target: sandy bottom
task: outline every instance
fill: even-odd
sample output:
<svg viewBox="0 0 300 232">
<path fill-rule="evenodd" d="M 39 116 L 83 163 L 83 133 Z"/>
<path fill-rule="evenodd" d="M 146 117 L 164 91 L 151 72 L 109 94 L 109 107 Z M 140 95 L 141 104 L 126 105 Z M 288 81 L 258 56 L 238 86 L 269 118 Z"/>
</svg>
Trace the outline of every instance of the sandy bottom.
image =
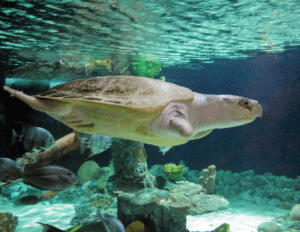
<svg viewBox="0 0 300 232">
<path fill-rule="evenodd" d="M 72 219 L 75 214 L 75 210 L 73 205 L 67 204 L 61 204 L 43 205 L 41 203 L 34 205 L 30 206 L 10 207 L 0 206 L 0 212 L 9 212 L 18 217 L 18 225 L 15 232 L 43 232 L 43 227 L 35 222 L 39 222 L 52 225 L 64 230 L 69 228 L 70 223 Z"/>
<path fill-rule="evenodd" d="M 273 217 L 279 216 L 290 211 L 266 206 L 251 205 L 248 203 L 239 202 L 235 202 L 230 204 L 228 209 L 220 212 L 196 216 L 187 216 L 187 228 L 191 232 L 196 232 L 211 231 L 219 226 L 224 223 L 228 223 L 230 226 L 230 232 L 257 232 L 257 228 L 259 224 L 263 222 L 268 222 L 275 218 Z"/>
<path fill-rule="evenodd" d="M 256 205 L 250 205 L 249 203 L 237 201 L 239 202 L 231 202 L 228 209 L 220 212 L 196 216 L 187 216 L 187 229 L 192 232 L 196 232 L 211 231 L 224 223 L 230 224 L 230 232 L 257 232 L 257 226 L 261 223 L 270 221 L 275 217 L 288 212 L 287 210 L 280 209 L 272 207 L 264 207 Z M 18 216 L 19 222 L 16 232 L 42 232 L 44 228 L 35 222 L 41 222 L 55 226 L 60 229 L 64 230 L 68 229 L 71 221 L 75 214 L 75 210 L 72 204 L 63 204 L 43 205 L 41 203 L 32 206 L 10 207 L 0 206 L 0 212 L 11 212 L 14 216 Z"/>
</svg>

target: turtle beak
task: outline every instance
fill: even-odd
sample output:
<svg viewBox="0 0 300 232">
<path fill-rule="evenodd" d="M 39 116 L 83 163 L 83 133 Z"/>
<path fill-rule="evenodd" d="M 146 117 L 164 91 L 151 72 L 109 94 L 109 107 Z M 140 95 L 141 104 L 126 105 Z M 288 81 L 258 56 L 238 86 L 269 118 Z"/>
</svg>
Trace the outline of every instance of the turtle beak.
<svg viewBox="0 0 300 232">
<path fill-rule="evenodd" d="M 260 104 L 259 103 L 257 107 L 258 109 L 257 108 L 258 113 L 258 117 L 262 117 L 263 115 L 263 110 Z"/>
<path fill-rule="evenodd" d="M 254 119 L 258 117 L 262 117 L 263 113 L 263 110 L 260 104 L 256 103 L 257 104 L 254 104 L 252 108 L 249 112 L 245 114 L 243 118 L 247 120 L 249 120 L 249 119 L 253 121 Z"/>
</svg>

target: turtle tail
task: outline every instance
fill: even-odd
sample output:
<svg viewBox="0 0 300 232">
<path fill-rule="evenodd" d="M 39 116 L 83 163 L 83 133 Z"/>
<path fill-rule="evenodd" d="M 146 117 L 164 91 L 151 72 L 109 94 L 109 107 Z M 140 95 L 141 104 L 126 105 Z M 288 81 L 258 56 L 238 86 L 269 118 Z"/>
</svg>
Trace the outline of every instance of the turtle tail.
<svg viewBox="0 0 300 232">
<path fill-rule="evenodd" d="M 45 103 L 44 101 L 39 99 L 35 97 L 30 96 L 26 94 L 21 91 L 15 90 L 6 86 L 4 86 L 3 89 L 11 94 L 11 97 L 15 97 L 19 99 L 27 104 L 33 108 L 40 111 L 46 112 L 50 112 L 51 110 Z"/>
</svg>

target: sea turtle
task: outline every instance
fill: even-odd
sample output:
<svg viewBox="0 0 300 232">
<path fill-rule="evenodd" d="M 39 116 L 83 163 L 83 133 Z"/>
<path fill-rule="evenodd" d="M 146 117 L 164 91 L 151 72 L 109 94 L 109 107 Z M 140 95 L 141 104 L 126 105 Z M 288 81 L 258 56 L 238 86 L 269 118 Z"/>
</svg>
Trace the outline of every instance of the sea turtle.
<svg viewBox="0 0 300 232">
<path fill-rule="evenodd" d="M 151 78 L 132 76 L 105 76 L 71 81 L 57 86 L 41 94 L 34 96 L 29 96 L 19 91 L 4 86 L 5 90 L 34 108 L 47 114 L 79 132 L 102 135 L 138 141 L 158 146 L 173 146 L 186 143 L 190 140 L 201 138 L 209 134 L 213 129 L 234 127 L 250 123 L 257 117 L 262 117 L 262 108 L 257 101 L 238 96 L 226 95 L 208 95 L 196 93 L 185 87 Z"/>
</svg>

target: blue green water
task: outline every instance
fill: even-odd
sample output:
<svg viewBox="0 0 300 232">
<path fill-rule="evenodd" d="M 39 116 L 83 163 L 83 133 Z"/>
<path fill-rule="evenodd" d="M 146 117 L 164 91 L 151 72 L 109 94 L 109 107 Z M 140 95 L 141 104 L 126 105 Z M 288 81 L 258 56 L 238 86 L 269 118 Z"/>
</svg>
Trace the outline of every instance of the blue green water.
<svg viewBox="0 0 300 232">
<path fill-rule="evenodd" d="M 299 140 L 300 132 L 299 116 L 300 108 L 300 56 L 299 1 L 285 1 L 211 0 L 207 1 L 187 0 L 180 1 L 166 0 L 137 1 L 133 0 L 114 1 L 104 0 L 68 1 L 2 0 L 0 11 L 0 74 L 1 86 L 6 85 L 32 95 L 42 93 L 57 84 L 79 79 L 100 76 L 133 75 L 130 65 L 139 58 L 159 64 L 161 70 L 154 78 L 165 77 L 167 82 L 171 82 L 188 88 L 195 92 L 205 94 L 230 94 L 257 100 L 263 108 L 263 116 L 252 123 L 237 127 L 215 130 L 209 136 L 174 147 L 162 156 L 158 147 L 145 144 L 148 170 L 155 165 L 183 162 L 187 169 L 181 180 L 199 184 L 198 178 L 202 170 L 213 164 L 217 167 L 216 192 L 229 200 L 244 200 L 255 206 L 266 205 L 290 211 L 294 204 L 299 204 L 300 176 Z M 20 146 L 11 146 L 11 138 L 12 120 L 44 128 L 50 132 L 56 140 L 72 132 L 72 129 L 48 116 L 31 108 L 15 98 L 11 98 L 0 88 L 0 114 L 1 118 L 0 143 L 1 156 L 15 160 L 25 154 Z M 77 149 L 51 162 L 69 169 L 77 174 L 79 168 L 86 159 Z M 0 190 L 1 204 L 14 209 L 15 195 L 41 192 L 33 190 L 21 192 L 21 187 L 10 190 Z M 111 148 L 92 158 L 101 167 L 108 167 L 111 160 Z M 71 204 L 60 191 L 59 199 L 48 204 Z M 112 64 L 93 66 L 91 60 L 103 61 L 104 58 Z M 65 229 L 72 224 L 71 220 L 67 224 L 57 223 Z M 34 212 L 46 212 L 41 209 L 33 209 Z M 116 204 L 111 212 L 116 215 Z M 67 213 L 73 214 L 71 207 Z M 42 208 L 42 203 L 38 203 L 38 207 Z"/>
</svg>

